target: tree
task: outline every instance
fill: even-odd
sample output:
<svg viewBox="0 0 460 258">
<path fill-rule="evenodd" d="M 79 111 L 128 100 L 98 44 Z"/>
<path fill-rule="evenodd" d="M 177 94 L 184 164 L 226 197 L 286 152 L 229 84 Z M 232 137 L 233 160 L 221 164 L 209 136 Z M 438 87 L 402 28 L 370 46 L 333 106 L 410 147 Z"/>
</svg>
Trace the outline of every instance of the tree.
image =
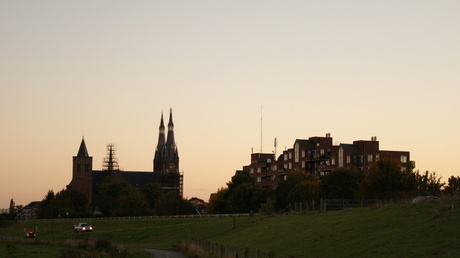
<svg viewBox="0 0 460 258">
<path fill-rule="evenodd" d="M 453 196 L 457 196 L 460 192 L 460 176 L 452 176 L 448 179 L 448 183 L 446 187 L 445 188 L 445 192 Z"/>
<path fill-rule="evenodd" d="M 314 177 L 316 176 L 311 175 L 311 177 L 307 177 L 307 180 L 299 183 L 294 186 L 294 188 L 289 191 L 288 196 L 287 198 L 289 203 L 303 203 L 308 201 L 317 199 L 319 195 L 320 187 L 321 183 L 318 178 Z"/>
<path fill-rule="evenodd" d="M 153 209 L 155 206 L 155 204 L 158 200 L 163 194 L 163 190 L 161 186 L 157 183 L 149 182 L 151 183 L 147 183 L 145 186 L 141 191 L 141 192 L 145 197 L 147 201 L 150 208 Z"/>
<path fill-rule="evenodd" d="M 57 217 L 58 211 L 59 210 L 57 206 L 56 205 L 55 195 L 54 191 L 50 189 L 47 193 L 42 201 L 40 202 L 37 214 L 37 217 L 46 219 L 49 218 L 53 218 Z"/>
<path fill-rule="evenodd" d="M 275 207 L 278 211 L 280 209 L 284 209 L 288 207 L 289 201 L 288 199 L 289 193 L 297 184 L 299 184 L 304 181 L 308 181 L 309 176 L 310 177 L 315 177 L 312 175 L 308 175 L 303 172 L 299 171 L 293 171 L 288 173 L 286 180 L 281 182 L 278 186 L 275 193 L 275 198 L 276 202 Z"/>
<path fill-rule="evenodd" d="M 258 211 L 262 202 L 264 202 L 266 198 L 266 193 L 256 184 L 254 179 L 247 172 L 243 171 L 244 172 L 239 172 L 233 176 L 231 181 L 227 183 L 227 188 L 220 188 L 217 193 L 212 196 L 209 201 L 208 208 L 208 213 L 233 213 L 254 211 Z"/>
<path fill-rule="evenodd" d="M 227 203 L 227 210 L 231 213 L 246 213 L 252 211 L 258 211 L 262 202 L 265 200 L 265 196 L 263 190 L 257 185 L 253 182 L 244 182 L 246 183 L 241 183 L 233 190 L 229 196 Z"/>
<path fill-rule="evenodd" d="M 213 214 L 219 214 L 228 213 L 228 212 L 226 208 L 226 204 L 228 193 L 228 188 L 223 188 L 218 189 L 217 193 L 211 195 L 208 205 L 207 210 L 208 213 Z"/>
<path fill-rule="evenodd" d="M 196 212 L 194 206 L 188 201 L 182 198 L 178 193 L 174 192 L 168 192 L 160 197 L 158 201 L 155 206 L 156 213 L 161 216 L 168 215 L 183 215 L 192 214 Z"/>
<path fill-rule="evenodd" d="M 13 199 L 11 199 L 10 202 L 9 210 L 10 216 L 14 217 L 14 215 L 16 212 L 16 207 L 15 203 Z"/>
<path fill-rule="evenodd" d="M 329 174 L 322 178 L 322 182 L 321 197 L 329 199 L 358 199 L 362 197 L 361 188 L 362 183 L 364 178 L 364 172 L 349 168 L 340 168 L 333 171 Z"/>
<path fill-rule="evenodd" d="M 125 196 L 129 194 L 129 193 L 133 187 L 129 184 L 125 182 L 113 182 L 109 180 L 105 180 L 99 185 L 99 189 L 97 197 L 96 196 L 95 207 L 98 206 L 104 216 L 112 216 L 112 209 L 116 208 L 117 203 L 117 199 L 121 196 Z"/>
<path fill-rule="evenodd" d="M 389 160 L 381 160 L 365 174 L 363 187 L 367 198 L 377 198 L 387 200 L 398 200 L 408 198 L 412 196 L 416 193 L 418 187 L 416 174 L 412 170 L 412 168 L 402 169 L 399 163 Z"/>
<path fill-rule="evenodd" d="M 437 195 L 441 192 L 441 188 L 445 185 L 445 183 L 441 183 L 441 178 L 443 177 L 437 177 L 435 172 L 429 173 L 431 172 L 426 171 L 425 174 L 421 175 L 417 172 L 416 174 L 418 185 L 417 193 L 420 195 Z"/>
<path fill-rule="evenodd" d="M 149 204 L 145 196 L 140 193 L 139 189 L 131 188 L 127 194 L 118 196 L 115 202 L 115 206 L 110 209 L 111 216 L 134 216 L 149 215 Z"/>
</svg>

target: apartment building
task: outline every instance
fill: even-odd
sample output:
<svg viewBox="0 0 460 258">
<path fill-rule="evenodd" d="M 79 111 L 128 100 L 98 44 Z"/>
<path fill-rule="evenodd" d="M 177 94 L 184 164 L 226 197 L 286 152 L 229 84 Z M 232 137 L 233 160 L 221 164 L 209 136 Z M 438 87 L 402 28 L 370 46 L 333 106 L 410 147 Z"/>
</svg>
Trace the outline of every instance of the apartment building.
<svg viewBox="0 0 460 258">
<path fill-rule="evenodd" d="M 334 170 L 342 167 L 354 168 L 361 171 L 369 169 L 380 160 L 391 160 L 400 162 L 402 169 L 407 169 L 411 163 L 410 158 L 410 152 L 406 151 L 400 151 L 380 150 L 377 137 L 371 137 L 371 140 L 359 140 L 355 141 L 351 144 L 342 144 L 334 145 L 333 140 L 330 134 L 326 134 L 325 138 L 317 136 L 306 139 L 296 139 L 293 145 L 293 148 L 287 149 L 276 159 L 274 153 L 251 153 L 251 163 L 243 167 L 243 171 L 248 172 L 250 176 L 254 177 L 260 186 L 275 190 L 280 181 L 284 180 L 287 174 L 292 171 L 300 171 L 322 177 Z"/>
</svg>

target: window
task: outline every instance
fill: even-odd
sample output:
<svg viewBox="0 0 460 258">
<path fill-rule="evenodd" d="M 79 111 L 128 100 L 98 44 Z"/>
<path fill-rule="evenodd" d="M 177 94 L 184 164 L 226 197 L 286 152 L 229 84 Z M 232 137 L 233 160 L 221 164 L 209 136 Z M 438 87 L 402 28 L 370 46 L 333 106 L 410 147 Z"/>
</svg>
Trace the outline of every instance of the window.
<svg viewBox="0 0 460 258">
<path fill-rule="evenodd" d="M 76 170 L 77 172 L 81 172 L 81 164 L 77 164 L 76 166 Z"/>
<path fill-rule="evenodd" d="M 305 150 L 302 150 L 302 155 L 301 153 L 302 157 L 305 157 Z"/>
<path fill-rule="evenodd" d="M 364 156 L 362 155 L 359 156 L 360 163 L 364 163 Z"/>
<path fill-rule="evenodd" d="M 284 160 L 287 160 L 288 158 L 288 157 L 287 153 L 284 153 Z"/>
<path fill-rule="evenodd" d="M 257 173 L 263 172 L 261 171 L 263 170 L 259 167 L 258 169 L 257 167 Z"/>
<path fill-rule="evenodd" d="M 375 156 L 375 160 L 377 163 L 380 159 L 380 156 L 381 155 L 377 154 Z"/>
<path fill-rule="evenodd" d="M 302 161 L 302 166 L 301 164 L 302 168 L 305 168 L 305 161 Z"/>
<path fill-rule="evenodd" d="M 254 169 L 252 167 L 250 170 L 250 174 L 254 173 Z"/>
<path fill-rule="evenodd" d="M 292 169 L 292 163 L 290 161 L 288 164 L 288 169 Z"/>
<path fill-rule="evenodd" d="M 89 170 L 89 164 L 84 164 L 84 168 L 85 172 L 88 172 Z"/>
<path fill-rule="evenodd" d="M 295 156 L 295 162 L 299 162 L 299 152 L 300 152 L 299 148 L 299 144 L 297 142 L 295 145 L 295 154 L 294 152 Z"/>
<path fill-rule="evenodd" d="M 320 155 L 323 156 L 324 156 L 325 152 L 324 149 L 320 149 Z"/>
<path fill-rule="evenodd" d="M 272 168 L 275 172 L 277 169 L 277 165 L 273 165 L 273 168 Z"/>
<path fill-rule="evenodd" d="M 261 177 L 257 177 L 257 182 L 261 182 L 261 180 L 262 182 Z"/>
<path fill-rule="evenodd" d="M 401 159 L 400 157 L 401 161 L 401 163 L 407 163 L 407 156 L 405 155 L 401 155 Z"/>
<path fill-rule="evenodd" d="M 348 155 L 346 157 L 346 162 L 347 164 L 351 163 L 351 157 L 352 156 Z"/>
<path fill-rule="evenodd" d="M 341 147 L 338 152 L 338 165 L 339 167 L 343 167 L 343 150 Z"/>
<path fill-rule="evenodd" d="M 331 158 L 331 165 L 335 165 L 335 158 Z"/>
<path fill-rule="evenodd" d="M 372 154 L 368 154 L 367 157 L 367 162 L 373 162 L 373 155 Z"/>
<path fill-rule="evenodd" d="M 288 154 L 288 158 L 291 159 L 292 159 L 292 153 L 290 151 Z"/>
</svg>

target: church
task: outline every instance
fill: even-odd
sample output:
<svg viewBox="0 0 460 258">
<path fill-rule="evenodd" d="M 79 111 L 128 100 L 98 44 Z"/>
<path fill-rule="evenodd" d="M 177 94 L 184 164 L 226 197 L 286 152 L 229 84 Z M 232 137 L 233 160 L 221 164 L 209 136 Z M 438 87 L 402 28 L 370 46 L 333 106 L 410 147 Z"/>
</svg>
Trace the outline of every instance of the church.
<svg viewBox="0 0 460 258">
<path fill-rule="evenodd" d="M 159 184 L 165 192 L 174 191 L 183 196 L 183 173 L 179 171 L 179 157 L 174 135 L 174 125 L 172 115 L 172 109 L 170 109 L 169 120 L 167 127 L 167 136 L 165 133 L 165 126 L 162 112 L 160 123 L 158 141 L 153 160 L 153 171 L 121 171 L 118 166 L 115 156 L 115 150 L 113 145 L 108 145 L 107 158 L 103 159 L 103 170 L 93 170 L 93 158 L 88 153 L 84 138 L 82 140 L 77 155 L 73 157 L 72 176 L 72 180 L 69 187 L 73 191 L 79 192 L 85 196 L 87 201 L 85 208 L 85 212 L 92 212 L 95 207 L 93 207 L 93 200 L 98 191 L 99 185 L 104 178 L 109 178 L 114 182 L 126 182 L 137 188 L 142 188 L 148 183 L 154 182 Z"/>
</svg>

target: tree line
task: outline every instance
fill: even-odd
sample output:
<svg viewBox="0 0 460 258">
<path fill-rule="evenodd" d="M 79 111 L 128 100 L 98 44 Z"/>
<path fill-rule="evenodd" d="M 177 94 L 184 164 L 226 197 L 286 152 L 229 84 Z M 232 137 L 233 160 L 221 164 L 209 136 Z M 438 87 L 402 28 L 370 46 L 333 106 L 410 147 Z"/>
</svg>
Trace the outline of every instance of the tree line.
<svg viewBox="0 0 460 258">
<path fill-rule="evenodd" d="M 195 208 L 189 201 L 184 199 L 176 192 L 164 192 L 158 183 L 149 183 L 142 189 L 136 188 L 126 182 L 112 182 L 108 178 L 101 182 L 94 196 L 93 204 L 93 208 L 100 211 L 101 216 L 110 217 L 159 215 L 157 216 L 172 215 L 192 214 L 196 212 Z M 73 217 L 90 217 L 95 214 L 85 214 L 84 207 L 87 201 L 84 195 L 70 189 L 64 189 L 55 194 L 53 190 L 49 190 L 39 205 L 37 217 L 41 219 Z"/>
<path fill-rule="evenodd" d="M 254 179 L 246 172 L 236 173 L 227 184 L 212 195 L 206 208 L 207 213 L 221 214 L 230 213 L 271 212 L 287 210 L 291 204 L 308 202 L 321 199 L 380 199 L 386 202 L 404 200 L 421 195 L 430 195 L 437 196 L 441 194 L 456 196 L 460 193 L 460 176 L 451 176 L 445 184 L 435 172 L 423 172 L 415 171 L 412 167 L 402 170 L 398 162 L 384 160 L 378 162 L 367 171 L 359 171 L 353 168 L 340 168 L 331 172 L 322 178 L 296 170 L 288 172 L 285 180 L 280 182 L 275 190 L 268 190 L 259 186 Z M 196 209 L 191 202 L 185 199 L 176 192 L 164 192 L 158 183 L 149 183 L 142 189 L 136 188 L 125 182 L 114 182 L 107 178 L 101 182 L 95 194 L 92 206 L 101 212 L 102 216 L 184 215 L 197 213 Z M 84 213 L 84 207 L 87 201 L 84 195 L 70 189 L 64 189 L 56 193 L 50 189 L 38 206 L 37 218 L 81 217 L 94 216 Z M 13 218 L 15 214 L 23 206 L 16 206 L 11 199 L 9 218 Z"/>
<path fill-rule="evenodd" d="M 227 183 L 227 187 L 220 188 L 210 199 L 206 210 L 210 213 L 238 213 L 254 211 L 270 212 L 288 209 L 291 203 L 303 203 L 321 199 L 380 199 L 386 202 L 404 200 L 421 195 L 439 195 L 443 192 L 450 195 L 458 195 L 460 188 L 460 177 L 451 176 L 446 184 L 433 172 L 420 173 L 411 167 L 402 170 L 398 162 L 387 160 L 382 160 L 366 171 L 359 171 L 353 168 L 340 168 L 331 172 L 322 178 L 296 170 L 288 172 L 286 180 L 280 182 L 275 190 L 266 190 L 260 187 L 250 175 L 246 172 L 239 173 L 232 177 L 231 181 Z"/>
</svg>

